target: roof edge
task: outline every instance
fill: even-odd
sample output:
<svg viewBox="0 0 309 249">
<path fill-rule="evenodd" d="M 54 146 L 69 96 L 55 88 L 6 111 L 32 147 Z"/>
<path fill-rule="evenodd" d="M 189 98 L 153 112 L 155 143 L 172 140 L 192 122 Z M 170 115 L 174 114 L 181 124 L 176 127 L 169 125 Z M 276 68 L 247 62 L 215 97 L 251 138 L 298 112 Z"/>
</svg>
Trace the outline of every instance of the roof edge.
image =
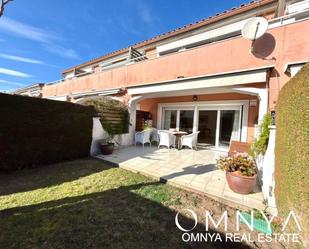
<svg viewBox="0 0 309 249">
<path fill-rule="evenodd" d="M 37 83 L 33 84 L 19 88 L 11 92 L 12 93 L 14 93 L 12 94 L 20 92 L 36 87 L 42 87 L 46 84 L 44 83 Z"/>
<path fill-rule="evenodd" d="M 199 28 L 203 26 L 211 24 L 222 20 L 245 12 L 254 9 L 254 8 L 264 6 L 277 1 L 275 0 L 259 0 L 257 1 L 252 1 L 248 3 L 240 5 L 239 7 L 235 7 L 217 14 L 193 23 L 188 24 L 180 28 L 170 31 L 164 33 L 153 37 L 149 39 L 142 41 L 132 45 L 131 46 L 135 48 L 139 48 L 149 44 L 167 39 L 173 36 L 185 33 Z M 81 64 L 71 67 L 62 71 L 62 75 L 68 73 L 76 69 L 91 65 L 120 54 L 124 53 L 128 51 L 130 46 L 112 52 L 85 62 Z"/>
</svg>

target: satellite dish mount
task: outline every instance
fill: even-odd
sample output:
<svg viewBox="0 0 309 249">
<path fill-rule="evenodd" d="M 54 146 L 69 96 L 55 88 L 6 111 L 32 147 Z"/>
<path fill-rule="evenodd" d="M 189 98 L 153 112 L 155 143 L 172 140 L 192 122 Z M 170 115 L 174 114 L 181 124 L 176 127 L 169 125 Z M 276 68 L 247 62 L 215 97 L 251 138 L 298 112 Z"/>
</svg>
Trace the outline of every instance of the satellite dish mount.
<svg viewBox="0 0 309 249">
<path fill-rule="evenodd" d="M 252 41 L 251 45 L 250 52 L 252 52 L 254 43 L 257 39 L 264 35 L 268 28 L 268 22 L 265 18 L 261 17 L 255 17 L 250 19 L 244 24 L 244 25 L 241 31 L 242 37 L 244 38 Z"/>
</svg>

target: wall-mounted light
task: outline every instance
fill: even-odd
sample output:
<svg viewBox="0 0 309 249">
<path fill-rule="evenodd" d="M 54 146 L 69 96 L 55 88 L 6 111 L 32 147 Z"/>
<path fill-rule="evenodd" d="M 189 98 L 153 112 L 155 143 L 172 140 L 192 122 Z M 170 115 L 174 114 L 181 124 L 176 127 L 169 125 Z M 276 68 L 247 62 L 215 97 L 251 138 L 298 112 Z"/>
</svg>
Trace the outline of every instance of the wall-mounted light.
<svg viewBox="0 0 309 249">
<path fill-rule="evenodd" d="M 198 96 L 197 95 L 193 95 L 193 101 L 197 101 L 198 100 Z"/>
<path fill-rule="evenodd" d="M 271 112 L 271 125 L 275 126 L 274 125 L 276 124 L 275 119 L 276 121 L 276 112 L 277 111 L 273 110 Z"/>
</svg>

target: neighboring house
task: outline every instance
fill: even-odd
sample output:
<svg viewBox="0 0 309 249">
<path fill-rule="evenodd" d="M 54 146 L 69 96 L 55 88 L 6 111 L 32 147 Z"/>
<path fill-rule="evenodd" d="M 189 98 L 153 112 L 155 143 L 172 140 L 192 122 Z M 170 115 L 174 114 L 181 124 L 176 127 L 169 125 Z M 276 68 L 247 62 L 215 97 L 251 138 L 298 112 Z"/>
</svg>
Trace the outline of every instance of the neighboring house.
<svg viewBox="0 0 309 249">
<path fill-rule="evenodd" d="M 178 128 L 189 132 L 200 130 L 199 142 L 221 148 L 227 148 L 231 139 L 250 142 L 255 138 L 256 128 L 266 112 L 275 108 L 278 94 L 283 85 L 306 63 L 309 56 L 309 1 L 262 0 L 248 3 L 200 21 L 152 38 L 62 71 L 64 79 L 59 82 L 45 85 L 43 89 L 43 98 L 76 102 L 89 96 L 104 95 L 114 96 L 128 104 L 130 108 L 131 119 L 130 138 L 132 143 L 135 129 L 135 118 L 136 110 L 149 112 L 154 126 L 160 129 Z M 269 24 L 267 33 L 253 43 L 241 37 L 241 30 L 246 20 L 258 16 L 266 18 Z"/>
<path fill-rule="evenodd" d="M 46 84 L 42 83 L 37 83 L 35 84 L 21 88 L 18 89 L 10 93 L 12 94 L 25 95 L 23 96 L 37 97 L 42 98 L 42 92 L 43 86 Z"/>
</svg>

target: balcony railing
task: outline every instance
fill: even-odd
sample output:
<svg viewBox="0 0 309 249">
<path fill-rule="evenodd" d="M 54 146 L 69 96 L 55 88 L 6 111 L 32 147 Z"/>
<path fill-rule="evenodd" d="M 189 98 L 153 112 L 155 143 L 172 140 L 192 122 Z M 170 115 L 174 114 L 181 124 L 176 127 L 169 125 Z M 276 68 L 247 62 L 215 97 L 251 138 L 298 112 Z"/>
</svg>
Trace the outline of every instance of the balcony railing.
<svg viewBox="0 0 309 249">
<path fill-rule="evenodd" d="M 269 51 L 266 59 L 257 58 L 250 52 L 251 42 L 240 37 L 236 37 L 221 41 L 212 43 L 170 54 L 149 59 L 145 59 L 147 55 L 142 55 L 127 60 L 117 68 L 116 64 L 108 68 L 104 67 L 100 70 L 86 75 L 80 74 L 71 79 L 55 81 L 50 83 L 44 90 L 45 96 L 62 96 L 79 92 L 121 88 L 134 85 L 141 85 L 153 83 L 164 82 L 174 80 L 180 77 L 185 78 L 223 73 L 227 72 L 243 70 L 267 66 L 274 64 L 274 60 L 267 60 L 267 58 L 276 58 L 276 63 L 286 63 L 277 61 L 285 58 L 277 57 L 283 54 L 287 54 L 289 59 L 301 61 L 309 51 L 308 47 L 301 44 L 308 44 L 309 38 L 302 34 L 309 33 L 308 20 L 302 20 L 283 26 L 275 27 L 268 30 L 268 39 L 261 39 L 258 44 L 260 49 Z M 269 38 L 275 41 L 274 46 L 270 48 Z M 289 44 L 285 46 L 279 44 Z M 146 60 L 137 60 L 142 58 Z"/>
</svg>

